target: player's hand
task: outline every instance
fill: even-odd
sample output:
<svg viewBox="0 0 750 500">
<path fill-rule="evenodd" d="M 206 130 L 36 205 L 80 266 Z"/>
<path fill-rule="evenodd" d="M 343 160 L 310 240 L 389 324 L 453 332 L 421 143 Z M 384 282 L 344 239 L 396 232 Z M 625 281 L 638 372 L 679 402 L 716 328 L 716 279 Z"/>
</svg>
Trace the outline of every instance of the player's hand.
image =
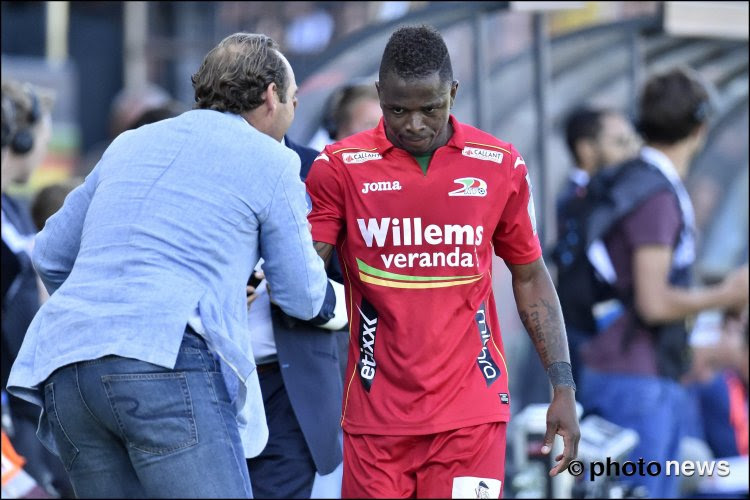
<svg viewBox="0 0 750 500">
<path fill-rule="evenodd" d="M 575 391 L 570 387 L 560 386 L 554 389 L 554 394 L 547 413 L 547 428 L 542 451 L 545 455 L 551 452 L 556 434 L 562 435 L 564 445 L 563 453 L 554 458 L 557 463 L 550 471 L 550 476 L 555 476 L 567 468 L 570 463 L 577 456 L 580 433 L 575 404 Z"/>
</svg>

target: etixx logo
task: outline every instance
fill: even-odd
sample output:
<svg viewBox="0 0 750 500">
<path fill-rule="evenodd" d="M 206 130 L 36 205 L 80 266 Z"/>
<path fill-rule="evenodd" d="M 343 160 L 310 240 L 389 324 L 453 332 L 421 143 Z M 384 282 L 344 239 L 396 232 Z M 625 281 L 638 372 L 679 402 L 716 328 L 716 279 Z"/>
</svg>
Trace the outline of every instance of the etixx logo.
<svg viewBox="0 0 750 500">
<path fill-rule="evenodd" d="M 487 193 L 487 183 L 482 179 L 470 177 L 454 179 L 454 183 L 461 185 L 462 187 L 448 193 L 449 196 L 464 197 L 468 196 L 479 197 L 484 197 Z"/>
</svg>

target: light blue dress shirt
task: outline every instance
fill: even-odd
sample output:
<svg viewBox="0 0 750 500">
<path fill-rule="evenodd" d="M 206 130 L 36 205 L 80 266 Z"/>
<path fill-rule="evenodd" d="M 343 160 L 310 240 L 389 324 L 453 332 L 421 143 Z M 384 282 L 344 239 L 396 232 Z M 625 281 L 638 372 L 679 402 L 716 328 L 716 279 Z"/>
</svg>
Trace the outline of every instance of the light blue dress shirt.
<svg viewBox="0 0 750 500">
<path fill-rule="evenodd" d="M 197 309 L 208 345 L 220 356 L 230 390 L 235 390 L 241 434 L 247 457 L 258 455 L 265 445 L 268 433 L 247 325 L 246 282 L 260 256 L 265 260 L 263 268 L 277 304 L 290 315 L 309 320 L 320 311 L 328 285 L 323 263 L 315 252 L 306 218 L 305 188 L 299 177 L 299 156 L 270 137 L 254 129 L 239 115 L 208 110 L 191 110 L 179 116 L 120 134 L 82 185 L 74 190 L 36 238 L 32 261 L 51 295 L 32 321 L 8 381 L 9 392 L 43 407 L 42 384 L 54 370 L 68 364 L 114 354 L 173 369 L 188 319 Z M 38 434 L 52 449 L 43 412 Z"/>
</svg>

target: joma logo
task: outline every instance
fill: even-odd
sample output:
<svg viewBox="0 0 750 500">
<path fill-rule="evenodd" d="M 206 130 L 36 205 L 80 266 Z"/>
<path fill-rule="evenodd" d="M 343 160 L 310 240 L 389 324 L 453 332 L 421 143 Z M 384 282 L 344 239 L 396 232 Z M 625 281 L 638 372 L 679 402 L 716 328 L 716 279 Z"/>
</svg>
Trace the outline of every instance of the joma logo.
<svg viewBox="0 0 750 500">
<path fill-rule="evenodd" d="M 376 191 L 398 191 L 402 189 L 399 181 L 379 181 L 381 182 L 364 183 L 361 192 L 365 194 Z"/>
</svg>

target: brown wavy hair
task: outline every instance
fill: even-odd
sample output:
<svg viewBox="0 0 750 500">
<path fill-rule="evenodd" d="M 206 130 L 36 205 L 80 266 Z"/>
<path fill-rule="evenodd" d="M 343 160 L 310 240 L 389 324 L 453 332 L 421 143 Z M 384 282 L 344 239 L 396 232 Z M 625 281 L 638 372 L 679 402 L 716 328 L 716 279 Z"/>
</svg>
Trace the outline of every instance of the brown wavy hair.
<svg viewBox="0 0 750 500">
<path fill-rule="evenodd" d="M 664 73 L 655 75 L 646 82 L 640 97 L 638 129 L 647 142 L 673 144 L 686 138 L 700 126 L 708 122 L 713 109 L 713 104 L 710 97 L 710 85 L 694 70 L 688 67 L 676 67 Z"/>
<path fill-rule="evenodd" d="M 207 109 L 238 114 L 253 110 L 263 103 L 262 94 L 271 82 L 276 83 L 279 100 L 285 103 L 289 77 L 278 44 L 271 38 L 262 34 L 236 33 L 227 37 L 207 54 L 198 70 L 191 78 L 195 94 L 195 109 Z"/>
</svg>

